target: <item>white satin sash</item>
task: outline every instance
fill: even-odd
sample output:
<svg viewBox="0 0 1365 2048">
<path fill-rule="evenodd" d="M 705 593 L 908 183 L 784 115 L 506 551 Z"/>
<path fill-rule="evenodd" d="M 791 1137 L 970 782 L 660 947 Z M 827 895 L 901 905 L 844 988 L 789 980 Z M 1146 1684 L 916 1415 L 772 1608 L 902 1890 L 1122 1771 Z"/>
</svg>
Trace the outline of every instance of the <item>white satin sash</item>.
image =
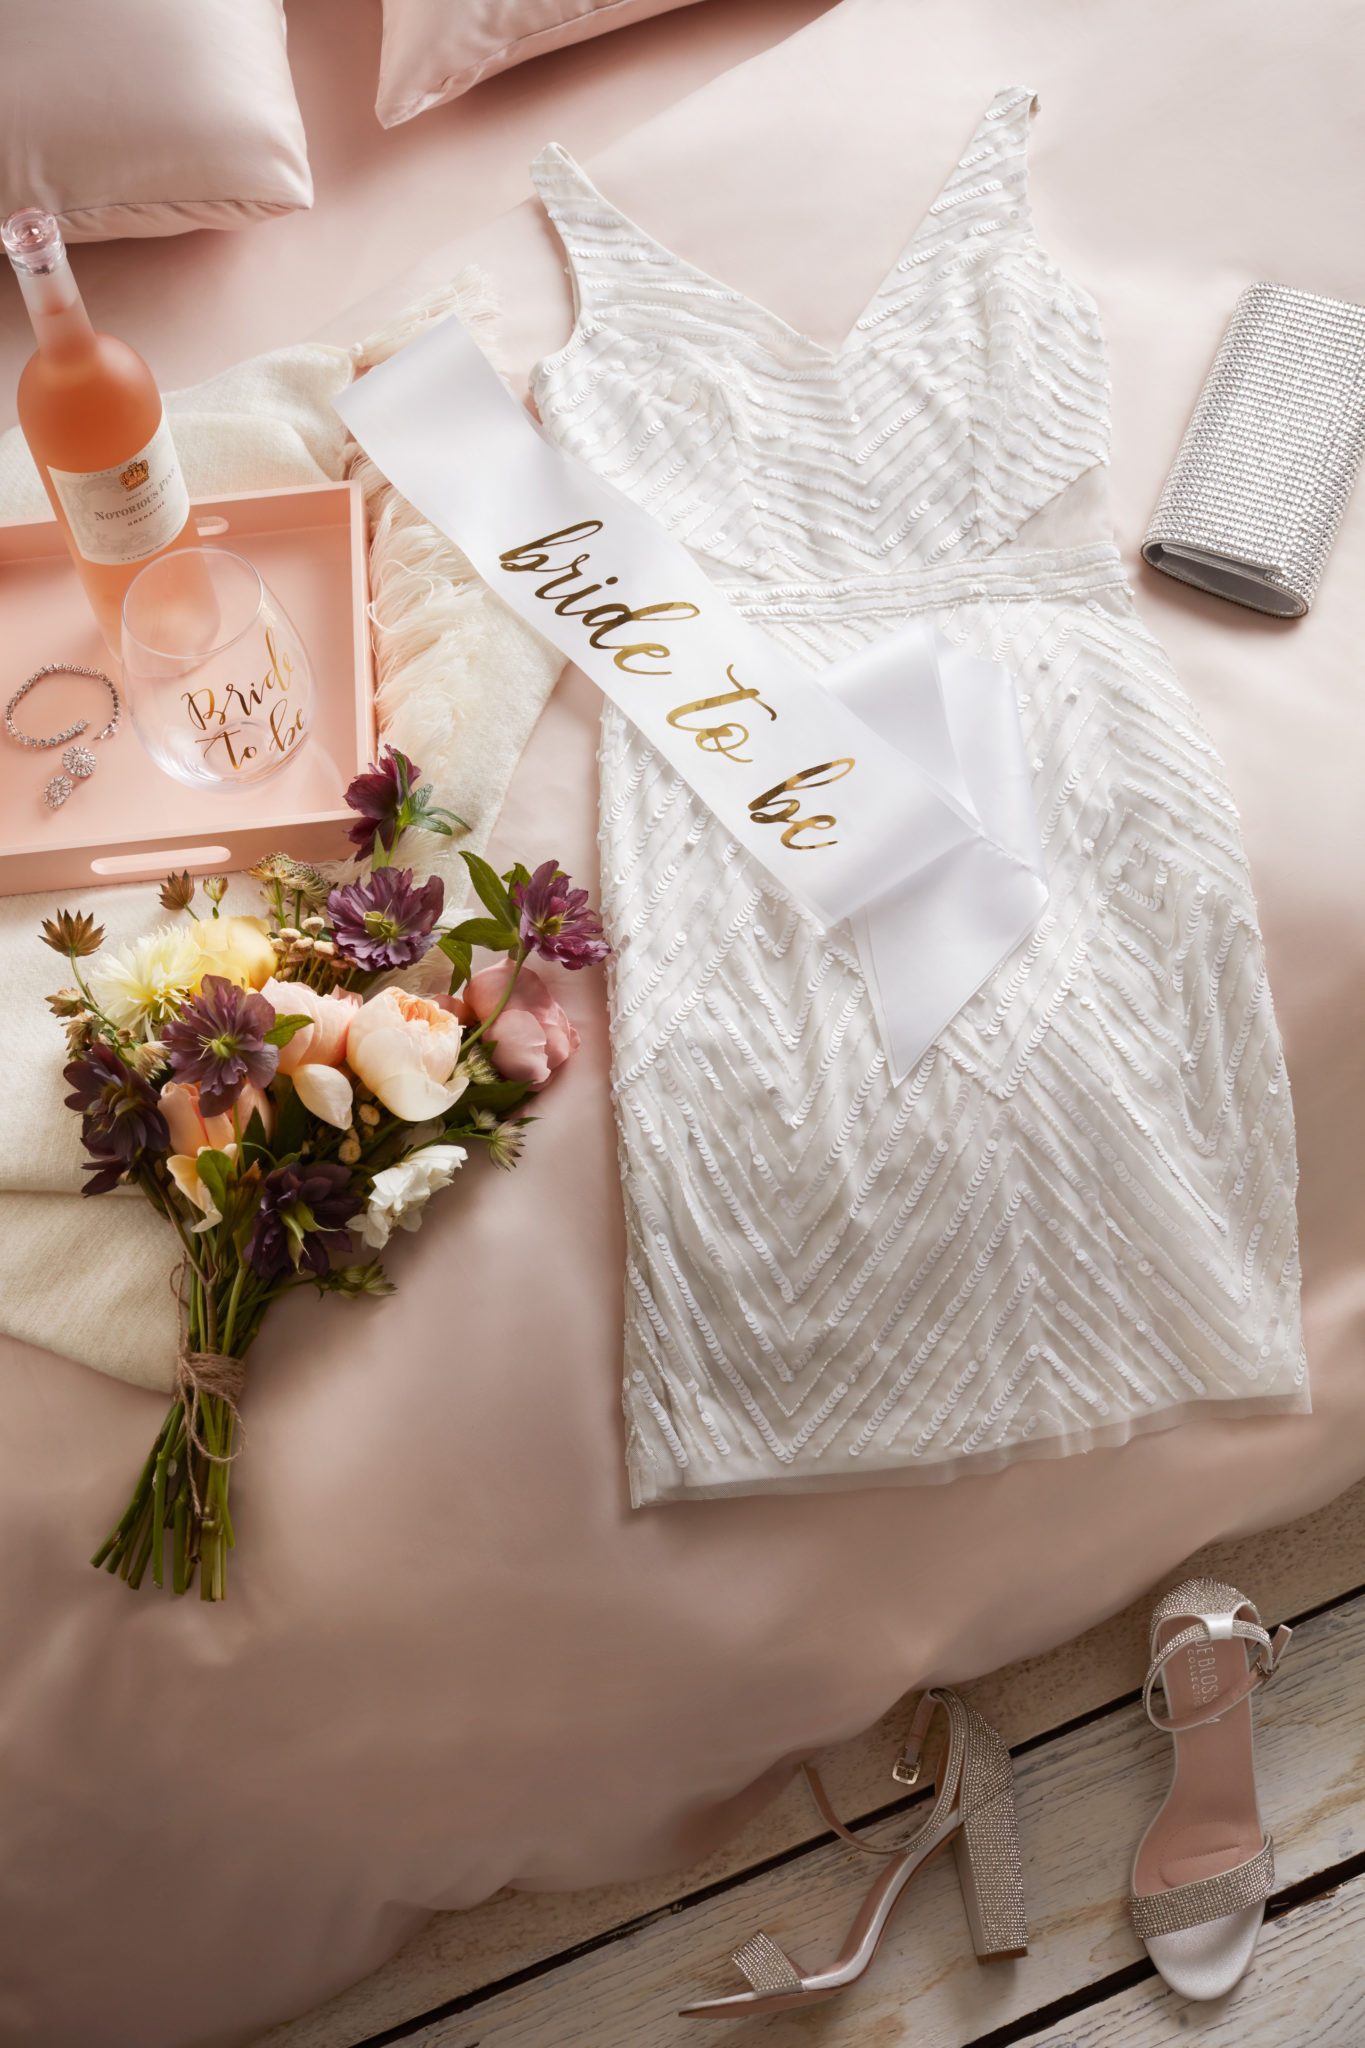
<svg viewBox="0 0 1365 2048">
<path fill-rule="evenodd" d="M 943 781 L 978 823 L 977 836 L 879 898 L 853 920 L 860 960 L 872 996 L 892 1076 L 899 1082 L 993 971 L 1032 931 L 1050 896 L 1012 679 L 1000 663 L 966 655 L 929 624 L 914 620 L 825 672 L 821 680 L 884 738 Z"/>
<path fill-rule="evenodd" d="M 914 622 L 816 680 L 738 612 L 681 545 L 615 488 L 553 443 L 507 390 L 460 322 L 450 317 L 358 380 L 334 403 L 350 432 L 413 507 L 455 542 L 498 595 L 604 690 L 780 885 L 824 927 L 853 918 L 892 1073 L 898 1081 L 996 965 L 1030 930 L 1047 898 L 1011 683 L 998 664 L 968 661 L 930 629 Z"/>
</svg>

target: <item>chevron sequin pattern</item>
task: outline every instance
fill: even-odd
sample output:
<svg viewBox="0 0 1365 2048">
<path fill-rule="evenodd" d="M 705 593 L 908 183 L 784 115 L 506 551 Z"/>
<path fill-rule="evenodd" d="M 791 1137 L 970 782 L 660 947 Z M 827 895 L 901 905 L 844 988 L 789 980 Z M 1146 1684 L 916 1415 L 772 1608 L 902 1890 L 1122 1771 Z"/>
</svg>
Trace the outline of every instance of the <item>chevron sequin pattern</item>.
<svg viewBox="0 0 1365 2048">
<path fill-rule="evenodd" d="M 619 712 L 606 708 L 601 753 L 602 902 L 614 948 L 612 1050 L 628 1236 L 625 1402 L 634 1501 L 936 1479 L 1122 1440 L 1204 1403 L 1234 1415 L 1307 1405 L 1299 1322 L 1293 1119 L 1239 827 L 1221 765 L 1162 653 L 1138 622 L 1106 524 L 1109 379 L 1094 304 L 1065 281 L 1034 239 L 1025 186 L 1030 93 L 999 94 L 932 208 L 840 351 L 827 350 L 664 250 L 607 203 L 561 150 L 541 156 L 536 181 L 569 251 L 579 309 L 573 339 L 538 369 L 534 390 L 548 430 L 686 543 L 744 612 L 814 670 L 918 613 L 1014 672 L 1053 893 L 1033 936 L 979 991 L 901 1087 L 891 1084 L 848 933 L 822 934 L 788 903 Z"/>
</svg>

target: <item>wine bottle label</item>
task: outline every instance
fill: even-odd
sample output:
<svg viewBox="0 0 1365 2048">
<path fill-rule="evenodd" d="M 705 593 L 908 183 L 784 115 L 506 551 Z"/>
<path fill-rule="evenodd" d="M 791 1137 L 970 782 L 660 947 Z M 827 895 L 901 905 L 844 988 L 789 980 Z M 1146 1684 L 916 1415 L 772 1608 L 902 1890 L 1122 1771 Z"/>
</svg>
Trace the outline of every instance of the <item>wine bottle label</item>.
<svg viewBox="0 0 1365 2048">
<path fill-rule="evenodd" d="M 148 444 L 125 461 L 108 469 L 85 472 L 48 468 L 80 556 L 92 564 L 124 567 L 151 557 L 177 537 L 189 517 L 189 498 L 165 415 Z"/>
</svg>

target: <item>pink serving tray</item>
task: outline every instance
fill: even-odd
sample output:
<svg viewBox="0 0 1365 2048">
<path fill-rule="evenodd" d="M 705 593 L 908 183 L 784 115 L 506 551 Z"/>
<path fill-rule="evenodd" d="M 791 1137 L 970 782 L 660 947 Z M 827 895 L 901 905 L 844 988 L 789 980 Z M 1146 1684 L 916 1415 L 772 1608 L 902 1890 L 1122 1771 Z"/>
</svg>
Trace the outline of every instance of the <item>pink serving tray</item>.
<svg viewBox="0 0 1365 2048">
<path fill-rule="evenodd" d="M 255 790 L 194 790 L 166 776 L 142 749 L 126 710 L 115 738 L 92 744 L 98 767 L 57 812 L 43 806 L 43 788 L 61 767 L 60 750 L 21 748 L 0 726 L 0 895 L 160 877 L 173 868 L 215 872 L 244 868 L 274 849 L 315 861 L 346 852 L 345 826 L 355 820 L 342 801 L 343 788 L 374 754 L 373 666 L 368 617 L 368 556 L 363 496 L 353 481 L 195 500 L 199 531 L 206 542 L 237 550 L 253 562 L 297 626 L 310 656 L 317 691 L 313 731 L 293 762 Z M 62 659 L 102 670 L 120 683 L 54 521 L 0 523 L 0 706 L 34 669 Z M 54 675 L 23 701 L 15 722 L 31 732 L 54 732 L 84 716 L 97 733 L 109 718 L 108 692 L 93 681 Z"/>
</svg>

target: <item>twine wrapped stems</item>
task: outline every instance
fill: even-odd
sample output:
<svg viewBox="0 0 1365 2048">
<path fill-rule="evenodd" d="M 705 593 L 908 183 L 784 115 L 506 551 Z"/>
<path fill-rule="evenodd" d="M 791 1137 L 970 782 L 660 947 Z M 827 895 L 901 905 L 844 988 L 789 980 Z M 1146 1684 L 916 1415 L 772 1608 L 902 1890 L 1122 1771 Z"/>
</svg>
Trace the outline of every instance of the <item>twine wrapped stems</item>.
<svg viewBox="0 0 1365 2048">
<path fill-rule="evenodd" d="M 225 1598 L 227 1554 L 235 1542 L 227 1495 L 230 1466 L 239 1454 L 238 1411 L 247 1373 L 244 1358 L 192 1346 L 204 1323 L 205 1302 L 199 1274 L 183 1263 L 171 1280 L 182 1313 L 182 1336 L 175 1367 L 173 1400 L 122 1519 L 90 1561 L 123 1578 L 133 1589 L 139 1586 L 150 1562 L 154 1583 L 164 1586 L 166 1536 L 171 1536 L 171 1582 L 176 1595 L 187 1592 L 198 1566 L 202 1599 Z"/>
</svg>

